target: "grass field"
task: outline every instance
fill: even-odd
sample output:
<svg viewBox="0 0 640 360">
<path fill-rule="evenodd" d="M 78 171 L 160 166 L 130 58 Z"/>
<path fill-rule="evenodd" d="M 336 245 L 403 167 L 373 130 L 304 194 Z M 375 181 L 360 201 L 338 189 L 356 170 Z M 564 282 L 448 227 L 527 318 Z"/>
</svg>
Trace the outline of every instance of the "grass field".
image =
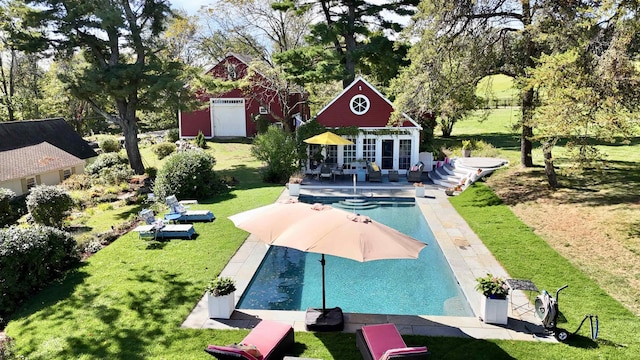
<svg viewBox="0 0 640 360">
<path fill-rule="evenodd" d="M 635 291 L 640 253 L 637 210 L 638 188 L 639 165 L 627 159 L 637 159 L 639 146 L 637 139 L 630 146 L 613 147 L 610 172 L 588 187 L 550 192 L 546 190 L 540 168 L 521 170 L 517 165 L 519 142 L 517 133 L 503 123 L 513 116 L 500 110 L 499 114 L 481 123 L 474 119 L 465 120 L 455 125 L 453 140 L 437 140 L 452 144 L 466 138 L 481 138 L 493 144 L 502 156 L 515 160 L 509 169 L 497 173 L 484 184 L 478 184 L 452 200 L 455 207 L 512 276 L 532 278 L 540 287 L 552 290 L 566 283 L 570 285 L 562 299 L 563 326 L 573 332 L 584 314 L 594 312 L 601 318 L 600 340 L 591 342 L 585 329 L 568 344 L 550 344 L 534 342 L 479 340 L 468 338 L 435 338 L 407 336 L 406 343 L 428 345 L 434 359 L 640 359 L 639 320 L 633 311 L 640 297 Z M 197 238 L 193 240 L 170 240 L 153 247 L 130 232 L 88 259 L 78 270 L 31 297 L 9 323 L 5 332 L 16 340 L 16 350 L 30 359 L 212 359 L 203 350 L 207 343 L 227 344 L 239 341 L 248 332 L 244 330 L 221 331 L 182 329 L 180 325 L 203 294 L 204 285 L 219 273 L 248 234 L 232 226 L 227 216 L 274 201 L 284 187 L 261 183 L 258 172 L 260 164 L 250 157 L 248 143 L 212 143 L 211 152 L 217 160 L 215 170 L 221 174 L 235 177 L 240 183 L 231 193 L 202 201 L 199 206 L 211 210 L 217 217 L 213 223 L 196 223 Z M 296 333 L 296 343 L 290 354 L 305 357 L 345 360 L 360 359 L 353 334 L 331 333 Z M 613 184 L 627 181 L 628 190 L 599 190 Z M 100 222 L 114 223 L 125 216 L 114 211 L 111 218 L 105 216 Z M 592 224 L 602 224 L 597 228 L 604 237 L 587 233 Z M 578 180 L 563 178 L 563 183 L 573 183 Z M 128 212 L 136 213 L 140 208 L 131 208 Z"/>
</svg>

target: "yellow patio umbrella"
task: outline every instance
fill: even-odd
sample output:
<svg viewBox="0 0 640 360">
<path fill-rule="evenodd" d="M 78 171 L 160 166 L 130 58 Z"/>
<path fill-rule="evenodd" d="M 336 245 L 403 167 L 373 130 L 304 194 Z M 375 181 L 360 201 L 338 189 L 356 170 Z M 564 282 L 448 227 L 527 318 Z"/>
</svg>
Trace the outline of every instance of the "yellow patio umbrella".
<svg viewBox="0 0 640 360">
<path fill-rule="evenodd" d="M 330 145 L 354 145 L 353 142 L 338 135 L 329 131 L 304 140 L 304 142 L 309 144 Z"/>
</svg>

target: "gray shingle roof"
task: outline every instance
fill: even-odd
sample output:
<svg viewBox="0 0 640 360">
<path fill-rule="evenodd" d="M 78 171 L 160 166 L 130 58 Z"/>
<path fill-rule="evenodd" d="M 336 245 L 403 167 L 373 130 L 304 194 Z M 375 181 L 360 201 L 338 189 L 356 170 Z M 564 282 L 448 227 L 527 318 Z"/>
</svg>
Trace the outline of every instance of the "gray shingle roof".
<svg viewBox="0 0 640 360">
<path fill-rule="evenodd" d="M 23 178 L 40 174 L 72 167 L 84 164 L 83 160 L 61 149 L 46 142 L 38 144 L 0 152 L 0 181 Z"/>
<path fill-rule="evenodd" d="M 75 156 L 84 160 L 97 156 L 96 152 L 89 145 L 65 120 L 61 118 L 55 119 L 34 120 L 24 121 L 0 122 L 0 152 L 36 145 L 46 142 Z"/>
</svg>

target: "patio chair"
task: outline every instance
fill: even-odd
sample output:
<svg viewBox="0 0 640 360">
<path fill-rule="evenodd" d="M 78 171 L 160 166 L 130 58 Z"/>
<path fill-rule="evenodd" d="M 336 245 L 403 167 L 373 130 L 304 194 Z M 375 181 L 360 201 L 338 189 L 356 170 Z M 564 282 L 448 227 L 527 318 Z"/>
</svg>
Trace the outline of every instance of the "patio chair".
<svg viewBox="0 0 640 360">
<path fill-rule="evenodd" d="M 209 345 L 204 351 L 220 360 L 242 359 L 251 360 L 261 359 L 266 360 L 282 359 L 287 351 L 294 343 L 294 333 L 291 325 L 274 321 L 262 320 L 240 343 L 226 346 Z"/>
<path fill-rule="evenodd" d="M 324 178 L 330 179 L 331 177 L 332 179 L 332 170 L 330 166 L 326 164 L 323 164 L 321 167 L 319 177 L 320 181 L 321 180 Z"/>
<path fill-rule="evenodd" d="M 146 224 L 139 226 L 132 230 L 138 232 L 140 238 L 153 238 L 153 240 L 157 240 L 157 238 L 178 237 L 185 237 L 191 239 L 195 232 L 193 225 L 189 224 L 182 225 L 170 224 L 166 224 L 162 219 L 156 219 L 152 209 L 144 209 L 139 214 L 140 217 Z"/>
<path fill-rule="evenodd" d="M 378 165 L 374 162 L 370 162 L 367 168 L 369 180 L 371 182 L 381 182 L 382 180 L 382 174 L 381 170 Z"/>
<path fill-rule="evenodd" d="M 402 338 L 395 325 L 391 323 L 385 324 L 381 324 L 364 326 L 360 329 L 356 330 L 356 345 L 360 351 L 364 360 L 388 360 L 397 359 L 410 360 L 427 359 L 429 352 L 426 346 L 408 347 Z"/>
<path fill-rule="evenodd" d="M 164 217 L 166 219 L 170 219 L 174 221 L 180 222 L 197 221 L 212 221 L 215 217 L 211 211 L 207 210 L 186 210 L 189 208 L 182 203 L 178 201 L 175 195 L 170 195 L 172 196 L 166 197 L 166 203 L 170 209 L 170 213 Z M 179 213 L 180 216 L 176 217 Z"/>
<path fill-rule="evenodd" d="M 421 182 L 422 180 L 422 173 L 424 168 L 424 164 L 422 162 L 418 162 L 417 164 L 408 169 L 407 174 L 407 181 L 412 182 Z"/>
</svg>

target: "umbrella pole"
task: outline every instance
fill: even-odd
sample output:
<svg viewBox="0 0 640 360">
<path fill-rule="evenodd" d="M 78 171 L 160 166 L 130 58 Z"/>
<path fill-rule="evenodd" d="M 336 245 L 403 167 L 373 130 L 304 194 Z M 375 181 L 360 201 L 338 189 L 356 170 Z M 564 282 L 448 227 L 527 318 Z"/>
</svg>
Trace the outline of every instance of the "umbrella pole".
<svg viewBox="0 0 640 360">
<path fill-rule="evenodd" d="M 323 255 L 322 253 L 320 262 L 322 267 L 322 312 L 321 316 L 325 316 L 326 309 L 325 290 L 325 260 L 324 253 Z"/>
</svg>

